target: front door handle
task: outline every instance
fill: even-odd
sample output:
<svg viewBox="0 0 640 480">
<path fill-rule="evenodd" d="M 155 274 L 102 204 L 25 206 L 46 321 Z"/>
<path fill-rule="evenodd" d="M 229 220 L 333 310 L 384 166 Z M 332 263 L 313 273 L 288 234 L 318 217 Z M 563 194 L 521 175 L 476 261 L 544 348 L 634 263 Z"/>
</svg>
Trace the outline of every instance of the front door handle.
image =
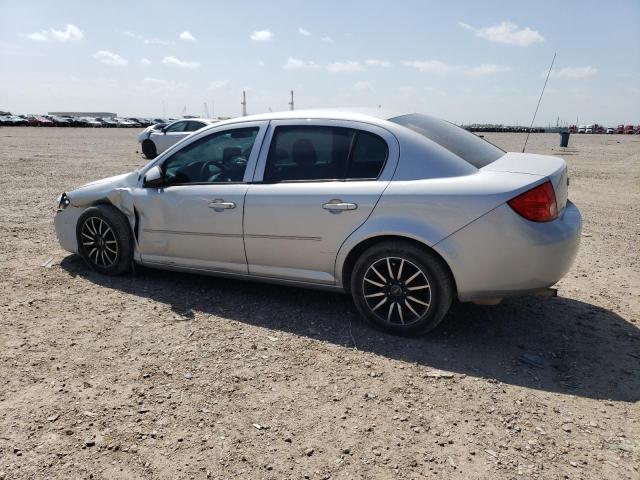
<svg viewBox="0 0 640 480">
<path fill-rule="evenodd" d="M 357 208 L 357 204 L 353 203 L 342 202 L 341 200 L 331 200 L 331 201 L 322 205 L 322 208 L 331 211 L 335 211 L 354 210 Z"/>
<path fill-rule="evenodd" d="M 236 204 L 232 202 L 226 202 L 222 199 L 216 199 L 208 204 L 209 207 L 217 210 L 218 209 L 232 209 L 236 207 Z"/>
</svg>

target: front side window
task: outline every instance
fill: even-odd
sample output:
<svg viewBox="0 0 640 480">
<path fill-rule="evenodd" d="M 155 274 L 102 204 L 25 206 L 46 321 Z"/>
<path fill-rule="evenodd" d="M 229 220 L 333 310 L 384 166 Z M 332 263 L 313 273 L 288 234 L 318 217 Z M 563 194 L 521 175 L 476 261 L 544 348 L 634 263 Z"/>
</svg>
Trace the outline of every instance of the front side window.
<svg viewBox="0 0 640 480">
<path fill-rule="evenodd" d="M 163 166 L 166 185 L 201 183 L 219 183 L 242 182 L 247 164 L 259 129 L 258 127 L 249 127 L 217 132 L 202 138 L 184 147 L 169 157 Z"/>
<path fill-rule="evenodd" d="M 264 174 L 264 182 L 269 183 L 292 181 L 317 181 L 355 179 L 375 179 L 379 175 L 386 160 L 388 152 L 386 143 L 382 138 L 370 133 L 342 127 L 316 126 L 279 126 L 275 130 L 272 138 Z"/>
<path fill-rule="evenodd" d="M 166 132 L 168 133 L 181 132 L 185 131 L 185 127 L 186 127 L 188 122 L 177 122 L 167 127 Z"/>
</svg>

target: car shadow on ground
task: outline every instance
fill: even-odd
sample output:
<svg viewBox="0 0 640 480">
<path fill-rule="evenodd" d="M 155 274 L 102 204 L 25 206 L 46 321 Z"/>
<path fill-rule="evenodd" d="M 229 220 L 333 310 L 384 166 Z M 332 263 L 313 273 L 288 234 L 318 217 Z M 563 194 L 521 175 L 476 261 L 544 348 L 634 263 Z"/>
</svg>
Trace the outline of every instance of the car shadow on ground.
<svg viewBox="0 0 640 480">
<path fill-rule="evenodd" d="M 567 298 L 524 297 L 508 299 L 496 307 L 484 307 L 463 303 L 455 303 L 442 325 L 428 336 L 417 338 L 396 337 L 374 330 L 362 321 L 347 295 L 251 282 L 147 269 L 138 267 L 135 273 L 117 277 L 104 276 L 90 270 L 78 256 L 70 255 L 61 262 L 61 267 L 73 276 L 77 275 L 102 286 L 167 304 L 176 313 L 186 318 L 202 313 L 258 326 L 287 332 L 407 362 L 534 389 L 597 399 L 632 402 L 640 401 L 640 329 L 614 312 L 587 303 Z"/>
</svg>

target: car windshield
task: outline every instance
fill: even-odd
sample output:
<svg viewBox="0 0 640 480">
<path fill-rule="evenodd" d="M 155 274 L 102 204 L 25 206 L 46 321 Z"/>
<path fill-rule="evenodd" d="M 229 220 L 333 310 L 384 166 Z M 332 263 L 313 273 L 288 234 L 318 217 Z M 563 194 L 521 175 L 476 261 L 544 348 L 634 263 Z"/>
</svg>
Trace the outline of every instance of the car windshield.
<svg viewBox="0 0 640 480">
<path fill-rule="evenodd" d="M 503 150 L 471 133 L 451 123 L 421 114 L 409 114 L 389 119 L 389 121 L 403 126 L 421 135 L 438 144 L 477 168 L 481 168 L 493 162 L 505 154 Z"/>
</svg>

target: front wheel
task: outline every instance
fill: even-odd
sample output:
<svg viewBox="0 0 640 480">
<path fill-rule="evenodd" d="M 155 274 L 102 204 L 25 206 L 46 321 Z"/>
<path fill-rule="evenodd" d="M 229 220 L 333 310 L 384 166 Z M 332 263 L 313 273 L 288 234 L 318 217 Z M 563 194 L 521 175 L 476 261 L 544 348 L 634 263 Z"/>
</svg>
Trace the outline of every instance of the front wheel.
<svg viewBox="0 0 640 480">
<path fill-rule="evenodd" d="M 91 268 L 101 273 L 109 275 L 116 275 L 128 271 L 131 267 L 133 256 L 133 241 L 130 226 L 125 216 L 118 209 L 111 205 L 99 205 L 88 208 L 80 217 L 76 227 L 76 234 L 78 245 L 78 252 Z"/>
<path fill-rule="evenodd" d="M 355 305 L 363 317 L 375 326 L 391 333 L 403 335 L 421 335 L 433 330 L 441 321 L 449 309 L 454 295 L 454 284 L 447 268 L 436 255 L 427 250 L 408 242 L 398 241 L 390 241 L 375 245 L 363 253 L 356 263 L 351 278 L 351 291 Z"/>
<path fill-rule="evenodd" d="M 142 151 L 146 158 L 151 159 L 155 158 L 157 156 L 157 152 L 155 144 L 151 140 L 147 139 L 143 141 L 142 146 Z"/>
</svg>

